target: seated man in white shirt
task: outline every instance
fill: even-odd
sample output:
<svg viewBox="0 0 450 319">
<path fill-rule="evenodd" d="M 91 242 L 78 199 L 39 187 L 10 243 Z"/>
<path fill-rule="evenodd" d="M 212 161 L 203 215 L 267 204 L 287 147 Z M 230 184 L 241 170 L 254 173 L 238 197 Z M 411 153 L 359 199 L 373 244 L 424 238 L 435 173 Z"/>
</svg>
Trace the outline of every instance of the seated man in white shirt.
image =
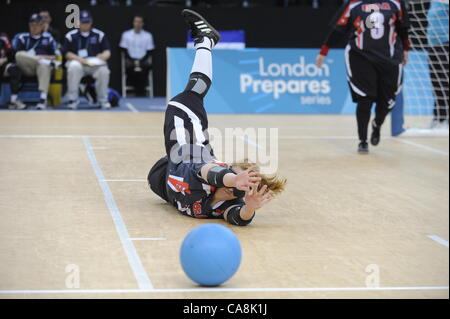
<svg viewBox="0 0 450 319">
<path fill-rule="evenodd" d="M 120 48 L 125 52 L 127 78 L 130 85 L 134 87 L 136 95 L 145 95 L 145 88 L 148 83 L 148 73 L 151 67 L 151 54 L 155 47 L 152 34 L 150 32 L 143 30 L 144 24 L 144 16 L 136 15 L 133 20 L 133 29 L 123 32 L 120 43 Z"/>
</svg>

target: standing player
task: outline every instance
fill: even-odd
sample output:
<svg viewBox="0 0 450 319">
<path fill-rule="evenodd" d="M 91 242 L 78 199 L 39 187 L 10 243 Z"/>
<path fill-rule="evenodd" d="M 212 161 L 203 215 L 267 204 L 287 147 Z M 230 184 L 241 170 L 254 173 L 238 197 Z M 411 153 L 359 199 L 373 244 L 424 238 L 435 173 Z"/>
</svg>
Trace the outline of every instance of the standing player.
<svg viewBox="0 0 450 319">
<path fill-rule="evenodd" d="M 183 214 L 196 218 L 222 218 L 234 225 L 244 226 L 249 224 L 255 215 L 255 211 L 270 202 L 273 196 L 284 190 L 285 180 L 281 180 L 276 177 L 269 177 L 259 174 L 256 166 L 248 163 L 234 164 L 229 166 L 216 160 L 209 141 L 208 132 L 208 118 L 202 101 L 211 86 L 212 74 L 212 55 L 211 51 L 220 39 L 220 35 L 205 19 L 195 12 L 190 10 L 183 10 L 182 14 L 191 29 L 192 38 L 196 39 L 195 44 L 196 53 L 188 84 L 184 91 L 176 96 L 169 102 L 165 115 L 164 132 L 166 156 L 160 159 L 151 169 L 148 176 L 148 182 L 151 190 L 166 201 L 174 206 Z"/>
<path fill-rule="evenodd" d="M 330 46 L 337 44 L 339 40 L 350 32 L 349 42 L 345 51 L 345 58 L 348 76 L 348 81 L 353 99 L 357 104 L 357 117 L 359 141 L 358 152 L 363 153 L 368 153 L 367 136 L 372 104 L 376 102 L 376 115 L 372 123 L 372 133 L 370 141 L 372 145 L 377 146 L 380 140 L 380 129 L 387 115 L 395 105 L 396 96 L 402 88 L 402 68 L 408 62 L 409 39 L 408 35 L 409 21 L 406 6 L 403 0 L 351 0 L 339 11 L 337 21 L 334 21 L 332 29 L 325 42 L 316 61 L 318 67 L 321 67 L 329 50 Z"/>
</svg>

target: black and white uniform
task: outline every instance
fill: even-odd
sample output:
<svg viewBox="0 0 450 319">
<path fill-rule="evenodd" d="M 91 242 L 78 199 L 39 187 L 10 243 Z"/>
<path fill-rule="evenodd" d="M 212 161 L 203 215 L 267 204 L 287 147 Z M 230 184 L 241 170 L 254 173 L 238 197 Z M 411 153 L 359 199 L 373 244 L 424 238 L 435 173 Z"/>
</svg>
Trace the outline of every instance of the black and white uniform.
<svg viewBox="0 0 450 319">
<path fill-rule="evenodd" d="M 402 62 L 404 46 L 407 45 L 408 37 L 407 33 L 409 25 L 406 9 L 403 1 L 397 0 L 382 1 L 364 0 L 353 0 L 348 3 L 339 14 L 340 16 L 333 28 L 333 32 L 345 33 L 351 32 L 348 44 L 345 51 L 345 59 L 349 83 L 355 103 L 361 97 L 370 97 L 377 101 L 386 103 L 390 108 L 394 105 L 396 95 L 401 87 L 402 81 Z"/>
<path fill-rule="evenodd" d="M 323 44 L 321 54 L 326 55 L 330 46 L 337 44 L 342 37 L 349 34 L 348 43 L 345 50 L 345 60 L 347 72 L 347 77 L 353 101 L 359 103 L 357 112 L 360 140 L 367 140 L 367 124 L 370 119 L 370 109 L 373 102 L 377 102 L 375 123 L 380 126 L 389 112 L 395 105 L 396 96 L 402 88 L 403 68 L 402 61 L 404 51 L 409 49 L 409 39 L 408 35 L 409 23 L 407 9 L 404 0 L 351 0 L 341 8 L 332 24 L 332 30 Z"/>
<path fill-rule="evenodd" d="M 189 79 L 189 83 L 184 91 L 171 99 L 165 113 L 164 132 L 166 156 L 160 159 L 152 168 L 148 176 L 149 186 L 156 194 L 177 208 L 182 214 L 196 218 L 223 218 L 224 211 L 232 206 L 240 208 L 245 204 L 242 198 L 217 203 L 212 208 L 211 203 L 216 188 L 210 185 L 201 177 L 200 170 L 206 163 L 216 163 L 222 166 L 227 166 L 216 159 L 209 141 L 208 130 L 208 119 L 203 103 L 203 99 L 209 89 L 211 82 L 211 72 L 205 71 L 200 68 L 200 73 L 196 68 L 196 64 L 201 63 L 202 53 L 211 55 L 211 52 L 200 52 L 204 50 L 211 50 L 206 47 L 199 47 L 197 51 L 193 69 Z M 233 221 L 228 218 L 229 223 Z"/>
</svg>

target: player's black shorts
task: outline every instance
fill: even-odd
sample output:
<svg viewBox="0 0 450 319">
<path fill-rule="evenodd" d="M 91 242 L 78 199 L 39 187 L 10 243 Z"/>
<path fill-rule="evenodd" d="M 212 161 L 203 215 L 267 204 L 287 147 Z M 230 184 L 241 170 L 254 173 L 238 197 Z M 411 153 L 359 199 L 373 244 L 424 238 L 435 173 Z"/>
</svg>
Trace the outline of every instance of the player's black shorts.
<svg viewBox="0 0 450 319">
<path fill-rule="evenodd" d="M 345 54 L 348 80 L 352 96 L 354 102 L 358 102 L 361 98 L 369 98 L 376 102 L 386 105 L 391 109 L 395 104 L 396 96 L 401 89 L 402 83 L 402 64 L 396 66 L 386 63 L 376 63 L 371 61 L 362 55 L 347 47 Z"/>
</svg>

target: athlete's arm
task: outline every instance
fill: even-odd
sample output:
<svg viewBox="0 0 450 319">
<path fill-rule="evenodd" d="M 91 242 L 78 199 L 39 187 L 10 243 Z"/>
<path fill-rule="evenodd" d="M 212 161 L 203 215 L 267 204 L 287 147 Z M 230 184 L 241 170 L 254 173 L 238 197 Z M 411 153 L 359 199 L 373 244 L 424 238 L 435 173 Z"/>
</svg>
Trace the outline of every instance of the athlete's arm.
<svg viewBox="0 0 450 319">
<path fill-rule="evenodd" d="M 257 186 L 252 188 L 246 192 L 244 199 L 245 204 L 242 206 L 234 205 L 229 207 L 224 213 L 223 217 L 231 224 L 241 226 L 246 226 L 251 222 L 255 215 L 255 211 L 260 208 L 267 204 L 272 200 L 273 196 L 273 192 L 267 189 L 265 184 L 258 192 Z"/>
<path fill-rule="evenodd" d="M 335 16 L 332 21 L 331 26 L 331 30 L 324 41 L 319 54 L 316 59 L 316 63 L 317 67 L 321 68 L 325 59 L 328 54 L 330 47 L 335 45 L 351 30 L 350 15 L 350 4 L 344 4 Z"/>
<path fill-rule="evenodd" d="M 229 169 L 220 165 L 211 163 L 205 165 L 201 168 L 200 172 L 202 179 L 206 181 L 211 185 L 217 187 L 234 187 L 240 190 L 246 191 L 255 186 L 262 179 L 257 175 L 259 174 L 255 171 L 255 167 L 251 167 L 237 174 L 233 172 Z"/>
</svg>

